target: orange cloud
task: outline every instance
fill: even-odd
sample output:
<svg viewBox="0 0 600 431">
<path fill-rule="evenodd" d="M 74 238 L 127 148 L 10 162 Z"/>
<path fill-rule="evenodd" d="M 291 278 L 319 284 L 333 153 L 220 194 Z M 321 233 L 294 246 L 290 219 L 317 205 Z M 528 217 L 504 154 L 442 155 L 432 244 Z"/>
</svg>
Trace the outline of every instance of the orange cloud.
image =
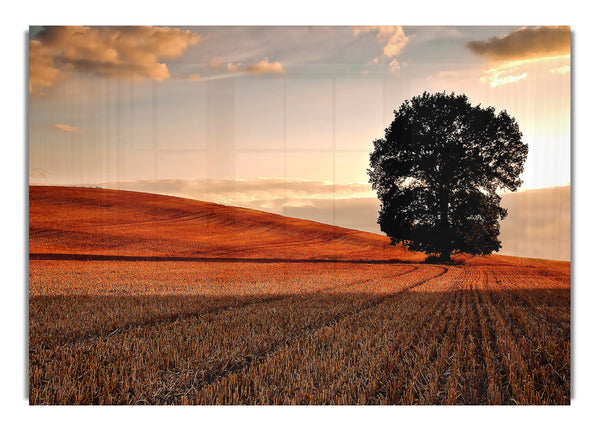
<svg viewBox="0 0 600 431">
<path fill-rule="evenodd" d="M 495 87 L 506 84 L 513 83 L 526 79 L 529 71 L 534 75 L 537 73 L 535 69 L 539 69 L 539 65 L 544 63 L 549 67 L 555 64 L 569 61 L 570 54 L 551 57 L 546 57 L 530 59 L 517 60 L 505 62 L 493 63 L 490 69 L 486 70 L 484 75 L 480 79 L 483 83 L 488 83 L 491 87 Z M 565 74 L 570 72 L 570 67 L 568 64 L 555 68 L 548 69 L 551 74 Z"/>
<path fill-rule="evenodd" d="M 33 94 L 37 90 L 44 88 L 51 87 L 59 81 L 62 77 L 61 71 L 55 66 L 54 59 L 51 53 L 43 47 L 41 42 L 37 40 L 31 40 L 29 43 L 29 94 Z"/>
<path fill-rule="evenodd" d="M 246 70 L 252 73 L 256 73 L 260 74 L 267 73 L 282 73 L 283 69 L 282 64 L 276 61 L 269 64 L 268 58 L 265 59 L 255 64 L 249 65 Z"/>
<path fill-rule="evenodd" d="M 566 26 L 543 26 L 534 28 L 524 28 L 510 33 L 503 37 L 494 37 L 490 38 L 486 41 L 472 41 L 467 44 L 467 48 L 473 53 L 487 58 L 494 61 L 508 61 L 535 58 L 551 57 L 561 55 L 570 54 L 570 27 Z"/>
<path fill-rule="evenodd" d="M 227 65 L 227 70 L 230 72 L 237 73 L 243 71 L 243 67 L 239 64 L 234 64 L 230 62 Z"/>
<path fill-rule="evenodd" d="M 72 126 L 64 124 L 54 124 L 53 127 L 59 130 L 67 132 L 75 132 L 79 131 L 79 128 L 75 126 Z"/>
<path fill-rule="evenodd" d="M 178 58 L 191 45 L 197 44 L 200 40 L 200 35 L 175 28 L 159 27 L 88 27 L 76 26 L 60 27 L 44 27 L 44 29 L 29 44 L 29 93 L 34 94 L 45 88 L 51 87 L 74 71 L 107 78 L 164 80 L 170 76 L 167 66 L 160 60 Z"/>
<path fill-rule="evenodd" d="M 365 27 L 355 27 L 353 30 L 355 37 L 363 33 L 368 33 L 373 31 L 377 32 L 377 38 L 381 44 L 385 44 L 383 50 L 385 57 L 393 57 L 399 54 L 409 41 L 409 38 L 405 35 L 401 26 L 367 26 Z"/>
</svg>

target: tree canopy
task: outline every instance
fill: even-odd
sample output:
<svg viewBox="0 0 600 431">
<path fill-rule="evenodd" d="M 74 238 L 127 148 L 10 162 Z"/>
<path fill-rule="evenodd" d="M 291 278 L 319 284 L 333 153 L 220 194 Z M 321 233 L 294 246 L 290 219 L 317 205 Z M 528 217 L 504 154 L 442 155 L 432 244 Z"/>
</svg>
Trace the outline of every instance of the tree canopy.
<svg viewBox="0 0 600 431">
<path fill-rule="evenodd" d="M 374 141 L 368 172 L 372 186 L 381 202 L 378 223 L 393 245 L 401 243 L 411 250 L 422 251 L 449 261 L 451 253 L 487 254 L 500 249 L 499 232 L 499 220 L 507 216 L 507 211 L 500 206 L 499 189 L 514 191 L 521 185 L 520 177 L 529 147 L 521 141 L 522 135 L 514 118 L 503 111 L 496 114 L 493 107 L 472 106 L 465 95 L 440 93 L 432 94 L 426 92 L 405 102 L 394 112 L 395 118 L 385 132 L 385 137 Z"/>
</svg>

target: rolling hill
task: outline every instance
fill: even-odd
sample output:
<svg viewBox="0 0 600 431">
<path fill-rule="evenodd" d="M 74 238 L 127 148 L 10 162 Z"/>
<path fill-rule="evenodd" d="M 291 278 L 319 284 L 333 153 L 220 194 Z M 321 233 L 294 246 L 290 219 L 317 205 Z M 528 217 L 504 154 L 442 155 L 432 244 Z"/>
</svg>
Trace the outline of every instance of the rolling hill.
<svg viewBox="0 0 600 431">
<path fill-rule="evenodd" d="M 401 247 L 392 247 L 384 236 L 259 211 L 161 195 L 126 191 L 86 188 L 31 186 L 29 192 L 29 228 L 30 236 L 29 251 L 31 255 L 50 254 L 70 254 L 194 258 L 214 258 L 219 257 L 269 259 L 316 259 L 353 260 L 394 259 L 416 261 L 424 259 L 422 254 L 409 252 Z"/>
</svg>

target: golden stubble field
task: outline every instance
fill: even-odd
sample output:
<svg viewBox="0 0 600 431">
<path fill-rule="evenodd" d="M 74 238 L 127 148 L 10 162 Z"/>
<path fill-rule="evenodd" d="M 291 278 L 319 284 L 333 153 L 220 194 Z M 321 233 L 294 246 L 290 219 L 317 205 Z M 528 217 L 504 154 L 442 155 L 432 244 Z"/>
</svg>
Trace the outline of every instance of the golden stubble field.
<svg viewBox="0 0 600 431">
<path fill-rule="evenodd" d="M 459 256 L 455 265 L 423 264 L 424 256 L 387 245 L 386 237 L 254 211 L 150 194 L 104 190 L 52 187 L 30 187 L 29 342 L 29 397 L 32 404 L 570 404 L 570 263 L 502 256 L 479 257 Z"/>
</svg>

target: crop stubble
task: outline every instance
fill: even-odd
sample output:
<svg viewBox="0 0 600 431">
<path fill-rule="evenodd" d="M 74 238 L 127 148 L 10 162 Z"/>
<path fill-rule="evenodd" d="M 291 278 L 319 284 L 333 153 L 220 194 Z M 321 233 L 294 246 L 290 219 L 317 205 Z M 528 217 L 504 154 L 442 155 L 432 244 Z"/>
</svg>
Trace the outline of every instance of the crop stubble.
<svg viewBox="0 0 600 431">
<path fill-rule="evenodd" d="M 30 403 L 35 404 L 500 404 L 569 404 L 570 392 L 570 294 L 562 274 L 552 278 L 515 273 L 510 266 L 473 265 L 443 267 L 430 265 L 331 263 L 198 263 L 137 262 L 65 262 L 31 261 L 30 273 Z"/>
</svg>

